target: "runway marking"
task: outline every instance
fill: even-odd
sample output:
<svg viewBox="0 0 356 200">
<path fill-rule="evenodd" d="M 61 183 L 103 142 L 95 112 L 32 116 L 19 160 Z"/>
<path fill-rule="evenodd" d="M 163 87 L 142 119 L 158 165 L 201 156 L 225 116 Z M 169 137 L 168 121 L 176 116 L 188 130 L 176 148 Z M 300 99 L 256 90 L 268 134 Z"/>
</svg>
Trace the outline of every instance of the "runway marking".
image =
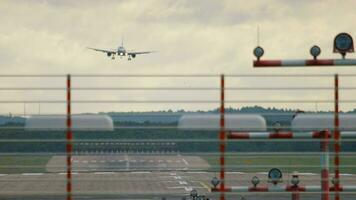
<svg viewBox="0 0 356 200">
<path fill-rule="evenodd" d="M 96 174 L 100 175 L 101 173 L 101 175 L 110 174 L 115 174 L 115 172 L 94 172 L 94 174 Z"/>
<path fill-rule="evenodd" d="M 344 173 L 339 175 L 343 176 L 353 176 L 355 174 L 351 174 Z"/>
<path fill-rule="evenodd" d="M 312 175 L 318 175 L 314 173 L 297 173 L 300 175 L 307 175 L 305 176 Z"/>
<path fill-rule="evenodd" d="M 80 161 L 78 160 L 73 160 L 74 163 L 78 163 Z"/>
<path fill-rule="evenodd" d="M 150 164 L 151 163 L 155 162 L 153 160 L 149 160 Z"/>
<path fill-rule="evenodd" d="M 208 172 L 200 171 L 195 171 L 197 172 L 191 171 L 193 172 L 187 172 L 185 173 L 196 174 L 206 174 Z"/>
<path fill-rule="evenodd" d="M 201 185 L 208 191 L 211 191 L 211 189 L 208 185 L 201 181 L 198 181 L 200 184 Z"/>
<path fill-rule="evenodd" d="M 43 173 L 22 173 L 22 175 L 27 176 L 34 176 L 43 175 Z"/>
<path fill-rule="evenodd" d="M 136 160 L 130 160 L 130 162 L 136 162 Z"/>
<path fill-rule="evenodd" d="M 134 171 L 130 173 L 137 174 L 149 174 L 153 172 L 145 171 Z"/>
<path fill-rule="evenodd" d="M 225 172 L 228 174 L 245 174 L 247 173 L 241 172 Z"/>
<path fill-rule="evenodd" d="M 0 174 L 0 176 L 7 176 L 9 174 Z"/>
<path fill-rule="evenodd" d="M 96 160 L 91 160 L 92 163 L 96 163 Z"/>
<path fill-rule="evenodd" d="M 269 173 L 265 172 L 257 172 L 257 174 L 261 174 L 265 175 Z"/>
<path fill-rule="evenodd" d="M 84 163 L 88 163 L 88 161 L 84 160 L 85 161 L 81 161 Z"/>
<path fill-rule="evenodd" d="M 175 173 L 170 173 L 171 177 L 172 176 L 178 175 Z"/>
<path fill-rule="evenodd" d="M 171 160 L 167 160 L 168 164 L 169 163 L 173 162 Z"/>
<path fill-rule="evenodd" d="M 173 176 L 174 179 L 182 179 L 182 177 L 180 176 Z"/>
<path fill-rule="evenodd" d="M 177 163 L 181 163 L 181 161 L 179 160 L 174 161 Z"/>
<path fill-rule="evenodd" d="M 183 185 L 187 185 L 187 182 L 185 181 L 179 181 L 179 184 Z"/>
<path fill-rule="evenodd" d="M 189 164 L 183 157 L 182 161 L 186 164 L 185 165 L 189 166 Z"/>
<path fill-rule="evenodd" d="M 126 168 L 127 172 L 129 170 L 130 166 L 129 158 L 127 154 L 125 154 Z"/>
<path fill-rule="evenodd" d="M 105 163 L 106 161 L 105 160 L 101 160 L 100 163 Z"/>
<path fill-rule="evenodd" d="M 163 162 L 163 160 L 158 160 L 158 162 Z"/>
</svg>

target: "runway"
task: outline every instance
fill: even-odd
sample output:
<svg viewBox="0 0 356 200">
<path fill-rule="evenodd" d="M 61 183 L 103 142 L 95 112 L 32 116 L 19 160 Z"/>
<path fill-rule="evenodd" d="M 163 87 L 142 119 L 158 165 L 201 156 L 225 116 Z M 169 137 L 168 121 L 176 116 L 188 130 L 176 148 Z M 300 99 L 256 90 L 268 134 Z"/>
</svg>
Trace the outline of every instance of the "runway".
<svg viewBox="0 0 356 200">
<path fill-rule="evenodd" d="M 181 199 L 184 197 L 188 197 L 191 190 L 196 189 L 199 194 L 205 195 L 211 199 L 218 199 L 219 193 L 211 193 L 210 190 L 212 177 L 220 175 L 216 172 L 207 172 L 209 166 L 204 160 L 196 156 L 164 155 L 149 155 L 145 156 L 141 155 L 113 155 L 111 156 L 73 156 L 73 174 L 72 178 L 74 199 L 162 199 L 163 196 L 167 199 Z M 64 157 L 59 156 L 55 156 L 47 163 L 48 173 L 0 174 L 0 199 L 62 199 L 66 194 L 66 174 L 63 170 Z M 265 172 L 250 173 L 236 172 L 227 172 L 226 177 L 226 185 L 231 186 L 242 186 L 251 185 L 250 180 L 253 176 L 258 176 L 261 180 L 262 186 L 267 184 L 267 176 Z M 291 199 L 289 194 L 273 194 L 227 193 L 227 199 L 242 199 L 273 200 L 271 199 L 284 200 Z M 300 178 L 302 185 L 320 185 L 320 175 L 311 173 L 301 173 Z M 348 174 L 342 174 L 342 184 L 349 185 L 356 185 L 356 175 Z M 320 194 L 301 194 L 302 200 L 320 199 Z M 343 200 L 348 200 L 355 199 L 356 193 L 341 196 Z M 283 179 L 283 184 L 289 183 L 291 175 L 285 172 Z M 190 166 L 194 169 L 202 168 L 200 170 L 190 171 Z M 150 168 L 155 170 L 146 170 Z"/>
<path fill-rule="evenodd" d="M 193 170 L 205 170 L 209 168 L 209 164 L 204 160 L 197 156 L 166 155 L 149 155 L 127 154 L 121 154 L 117 155 L 110 155 L 72 156 L 72 170 L 81 172 L 98 171 L 162 171 Z M 53 156 L 48 163 L 46 167 L 48 172 L 64 172 L 66 169 L 66 156 Z"/>
</svg>

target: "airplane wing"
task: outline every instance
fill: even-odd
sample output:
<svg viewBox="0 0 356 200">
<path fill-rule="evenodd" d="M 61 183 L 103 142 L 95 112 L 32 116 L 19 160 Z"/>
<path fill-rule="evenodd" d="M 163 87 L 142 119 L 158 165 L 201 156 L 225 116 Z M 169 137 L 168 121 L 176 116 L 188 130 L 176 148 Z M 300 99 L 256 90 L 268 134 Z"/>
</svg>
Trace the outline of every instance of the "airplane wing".
<svg viewBox="0 0 356 200">
<path fill-rule="evenodd" d="M 141 54 L 147 54 L 155 52 L 153 51 L 145 51 L 141 52 L 127 52 L 128 55 L 133 56 Z"/>
<path fill-rule="evenodd" d="M 116 51 L 110 50 L 99 49 L 95 48 L 87 47 L 88 49 L 92 49 L 93 50 L 102 52 L 110 54 L 116 54 Z"/>
</svg>

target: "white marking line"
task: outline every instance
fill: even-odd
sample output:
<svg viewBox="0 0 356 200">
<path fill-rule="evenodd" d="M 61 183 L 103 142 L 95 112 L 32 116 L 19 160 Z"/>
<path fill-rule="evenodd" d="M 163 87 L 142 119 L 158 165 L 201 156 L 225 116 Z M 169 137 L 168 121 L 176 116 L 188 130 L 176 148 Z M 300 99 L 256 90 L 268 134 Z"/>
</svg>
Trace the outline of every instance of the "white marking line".
<svg viewBox="0 0 356 200">
<path fill-rule="evenodd" d="M 178 175 L 175 173 L 170 173 L 171 177 L 172 176 Z"/>
<path fill-rule="evenodd" d="M 128 171 L 130 167 L 129 158 L 127 154 L 125 154 L 126 168 L 127 172 Z"/>
<path fill-rule="evenodd" d="M 76 160 L 73 160 L 73 163 L 78 163 L 80 161 Z"/>
<path fill-rule="evenodd" d="M 353 176 L 355 174 L 351 174 L 344 173 L 339 175 L 343 176 Z"/>
<path fill-rule="evenodd" d="M 7 176 L 9 174 L 0 174 L 0 176 Z"/>
<path fill-rule="evenodd" d="M 187 172 L 185 173 L 196 174 L 206 174 L 208 172 L 200 171 L 195 171 L 197 172 L 191 171 L 193 172 Z"/>
<path fill-rule="evenodd" d="M 225 172 L 228 174 L 245 174 L 247 173 L 241 172 Z"/>
<path fill-rule="evenodd" d="M 84 163 L 88 163 L 88 161 L 84 160 L 85 161 L 81 161 Z"/>
<path fill-rule="evenodd" d="M 300 175 L 307 175 L 305 176 L 312 175 L 318 175 L 314 173 L 297 173 Z"/>
<path fill-rule="evenodd" d="M 146 171 L 148 172 L 144 171 L 135 171 L 130 173 L 137 174 L 149 174 L 153 172 L 150 172 Z"/>
<path fill-rule="evenodd" d="M 178 180 L 179 178 L 179 180 L 183 178 L 180 176 L 173 176 L 173 178 Z"/>
<path fill-rule="evenodd" d="M 27 176 L 34 176 L 43 175 L 43 173 L 22 173 L 22 175 Z"/>
<path fill-rule="evenodd" d="M 166 187 L 169 189 L 185 189 L 185 191 L 188 191 L 186 192 L 193 190 L 193 187 L 189 186 L 178 186 L 174 187 Z M 201 189 L 205 187 L 196 187 L 194 186 L 195 189 Z"/>
<path fill-rule="evenodd" d="M 91 160 L 92 163 L 96 163 L 98 161 L 94 160 Z"/>
<path fill-rule="evenodd" d="M 179 181 L 179 184 L 183 185 L 187 185 L 187 182 L 185 181 Z"/>
<path fill-rule="evenodd" d="M 64 172 L 62 172 L 57 174 L 61 175 L 66 175 L 68 173 Z M 74 175 L 78 175 L 80 173 L 76 172 L 73 172 L 70 174 Z"/>
<path fill-rule="evenodd" d="M 184 159 L 181 160 L 185 163 L 185 165 L 189 166 L 189 163 Z"/>
<path fill-rule="evenodd" d="M 106 161 L 105 160 L 101 160 L 100 163 L 105 163 Z"/>
<path fill-rule="evenodd" d="M 265 172 L 257 172 L 257 174 L 261 174 L 265 175 L 269 173 Z"/>
<path fill-rule="evenodd" d="M 115 174 L 115 172 L 94 172 L 94 174 L 102 175 L 109 174 Z"/>
</svg>

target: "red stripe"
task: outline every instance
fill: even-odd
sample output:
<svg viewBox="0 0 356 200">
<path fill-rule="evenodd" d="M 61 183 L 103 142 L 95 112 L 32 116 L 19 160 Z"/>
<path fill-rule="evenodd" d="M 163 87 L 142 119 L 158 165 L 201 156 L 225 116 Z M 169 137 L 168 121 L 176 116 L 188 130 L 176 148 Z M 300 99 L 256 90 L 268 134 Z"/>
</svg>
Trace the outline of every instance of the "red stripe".
<svg viewBox="0 0 356 200">
<path fill-rule="evenodd" d="M 220 182 L 221 180 L 220 186 L 220 190 L 221 194 L 220 195 L 220 200 L 225 200 L 225 195 L 224 193 L 226 189 L 225 186 L 225 171 L 224 167 L 225 163 L 225 159 L 224 155 L 225 151 L 225 140 L 226 136 L 225 129 L 225 109 L 224 105 L 225 97 L 224 92 L 225 88 L 224 75 L 221 75 L 221 79 L 220 82 L 221 86 L 220 97 L 220 104 L 221 102 L 220 109 L 220 131 L 219 135 L 220 143 Z"/>
<path fill-rule="evenodd" d="M 335 139 L 334 148 L 335 154 L 334 158 L 335 172 L 334 170 L 335 176 L 335 181 L 336 179 L 335 188 L 335 200 L 339 200 L 340 198 L 339 193 L 340 185 L 339 180 L 340 176 L 339 171 L 340 160 L 339 156 L 340 148 L 339 138 L 340 140 L 339 121 L 339 81 L 338 76 L 339 75 L 335 74 L 334 79 L 334 98 L 335 102 L 334 109 L 334 141 Z"/>
<path fill-rule="evenodd" d="M 249 139 L 250 137 L 249 133 L 247 132 L 231 132 L 228 134 L 228 138 L 231 139 Z"/>
<path fill-rule="evenodd" d="M 305 192 L 306 191 L 306 187 L 304 186 L 299 186 L 289 185 L 286 187 L 286 191 L 296 191 Z"/>
<path fill-rule="evenodd" d="M 306 66 L 320 66 L 324 65 L 326 66 L 330 66 L 334 65 L 334 60 L 330 59 L 319 59 L 313 60 L 315 59 L 308 59 L 310 60 L 306 60 Z"/>
<path fill-rule="evenodd" d="M 293 133 L 291 132 L 274 132 L 276 133 L 271 133 L 269 134 L 269 138 L 283 138 L 287 139 L 289 138 L 293 138 Z"/>
<path fill-rule="evenodd" d="M 66 123 L 67 127 L 66 139 L 67 139 L 66 151 L 67 155 L 67 185 L 66 189 L 67 193 L 67 200 L 72 200 L 71 191 L 72 193 L 72 185 L 71 181 L 72 176 L 71 165 L 72 167 L 71 155 L 73 148 L 72 150 L 72 145 L 71 141 L 73 137 L 73 134 L 71 130 L 72 125 L 71 114 L 71 78 L 69 74 L 67 77 L 67 119 Z"/>
<path fill-rule="evenodd" d="M 265 61 L 259 60 L 255 60 L 253 64 L 255 68 L 256 67 L 277 67 L 282 65 L 282 64 L 281 60 L 263 60 Z"/>
<path fill-rule="evenodd" d="M 249 187 L 248 190 L 250 192 L 268 192 L 268 186 L 260 186 L 256 187 Z"/>
</svg>

